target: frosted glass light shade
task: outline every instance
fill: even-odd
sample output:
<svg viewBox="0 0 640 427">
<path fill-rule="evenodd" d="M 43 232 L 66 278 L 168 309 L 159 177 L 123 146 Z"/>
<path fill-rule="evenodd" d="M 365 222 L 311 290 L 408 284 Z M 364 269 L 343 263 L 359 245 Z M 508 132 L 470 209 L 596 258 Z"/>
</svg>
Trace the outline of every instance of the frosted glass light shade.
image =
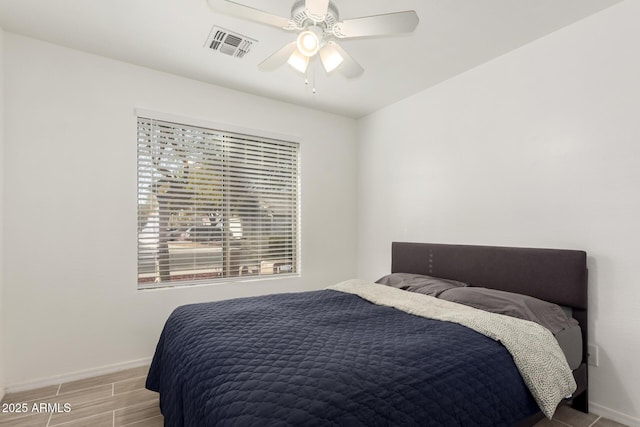
<svg viewBox="0 0 640 427">
<path fill-rule="evenodd" d="M 344 58 L 338 51 L 333 44 L 328 44 L 321 48 L 319 53 L 323 66 L 328 74 L 333 71 L 344 62 Z"/>
<path fill-rule="evenodd" d="M 302 32 L 298 35 L 297 42 L 297 47 L 299 52 L 303 55 L 307 57 L 312 57 L 319 51 L 322 37 L 322 30 L 317 27 L 309 27 L 308 29 Z"/>
<path fill-rule="evenodd" d="M 309 62 L 309 58 L 301 53 L 297 50 L 295 50 L 288 60 L 288 64 L 292 66 L 296 70 L 303 74 L 306 72 Z"/>
</svg>

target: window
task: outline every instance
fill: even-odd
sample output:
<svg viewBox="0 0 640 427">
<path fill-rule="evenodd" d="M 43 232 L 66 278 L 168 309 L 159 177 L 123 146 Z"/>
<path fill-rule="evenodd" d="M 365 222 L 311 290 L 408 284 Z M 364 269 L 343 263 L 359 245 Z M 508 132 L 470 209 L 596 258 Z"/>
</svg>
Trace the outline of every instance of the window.
<svg viewBox="0 0 640 427">
<path fill-rule="evenodd" d="M 138 116 L 137 129 L 138 165 L 138 288 L 183 285 L 244 276 L 268 276 L 297 273 L 299 242 L 299 144 L 292 142 L 175 123 Z"/>
</svg>

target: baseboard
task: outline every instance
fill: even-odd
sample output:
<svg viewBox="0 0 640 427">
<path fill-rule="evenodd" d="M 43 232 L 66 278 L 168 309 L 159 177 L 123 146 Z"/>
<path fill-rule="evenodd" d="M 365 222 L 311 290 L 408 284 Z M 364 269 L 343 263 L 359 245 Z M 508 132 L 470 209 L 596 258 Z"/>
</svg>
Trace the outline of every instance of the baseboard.
<svg viewBox="0 0 640 427">
<path fill-rule="evenodd" d="M 117 372 L 124 370 L 151 364 L 151 358 L 145 358 L 132 361 L 103 366 L 56 376 L 47 378 L 12 384 L 6 387 L 6 393 L 12 393 L 35 389 L 53 385 L 65 383 Z"/>
<path fill-rule="evenodd" d="M 617 422 L 625 425 L 629 427 L 640 427 L 640 419 L 628 415 L 606 407 L 591 401 L 589 403 L 590 412 L 603 417 Z"/>
</svg>

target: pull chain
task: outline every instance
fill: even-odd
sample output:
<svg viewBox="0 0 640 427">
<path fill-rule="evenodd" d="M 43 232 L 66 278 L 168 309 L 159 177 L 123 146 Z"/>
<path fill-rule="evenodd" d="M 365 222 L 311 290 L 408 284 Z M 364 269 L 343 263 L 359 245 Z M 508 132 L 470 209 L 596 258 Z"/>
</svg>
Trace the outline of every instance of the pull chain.
<svg viewBox="0 0 640 427">
<path fill-rule="evenodd" d="M 316 94 L 316 83 L 315 78 L 316 74 L 315 69 L 316 61 L 312 60 L 307 68 L 305 72 L 305 85 L 308 86 L 311 81 L 312 90 L 311 88 L 313 94 Z"/>
</svg>

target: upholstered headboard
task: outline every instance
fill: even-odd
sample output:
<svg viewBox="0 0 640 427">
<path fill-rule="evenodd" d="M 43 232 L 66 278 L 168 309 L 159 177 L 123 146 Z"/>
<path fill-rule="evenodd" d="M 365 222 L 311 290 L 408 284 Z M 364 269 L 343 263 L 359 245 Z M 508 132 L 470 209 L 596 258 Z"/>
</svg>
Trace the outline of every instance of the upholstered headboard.
<svg viewBox="0 0 640 427">
<path fill-rule="evenodd" d="M 466 282 L 473 286 L 479 286 L 527 295 L 572 308 L 574 318 L 580 323 L 583 340 L 583 365 L 575 373 L 579 392 L 584 392 L 573 406 L 587 412 L 587 370 L 586 366 L 588 337 L 587 320 L 588 301 L 587 296 L 587 275 L 586 252 L 574 250 L 458 245 L 423 243 L 410 243 L 392 242 L 392 273 L 401 272 L 427 275 Z"/>
<path fill-rule="evenodd" d="M 529 295 L 541 299 L 578 309 L 587 309 L 587 279 L 586 256 L 585 251 L 567 250 L 480 246 L 432 244 L 428 243 L 405 243 L 393 242 L 392 247 L 392 272 L 403 272 L 423 274 L 466 282 L 474 286 L 480 286 Z"/>
</svg>

